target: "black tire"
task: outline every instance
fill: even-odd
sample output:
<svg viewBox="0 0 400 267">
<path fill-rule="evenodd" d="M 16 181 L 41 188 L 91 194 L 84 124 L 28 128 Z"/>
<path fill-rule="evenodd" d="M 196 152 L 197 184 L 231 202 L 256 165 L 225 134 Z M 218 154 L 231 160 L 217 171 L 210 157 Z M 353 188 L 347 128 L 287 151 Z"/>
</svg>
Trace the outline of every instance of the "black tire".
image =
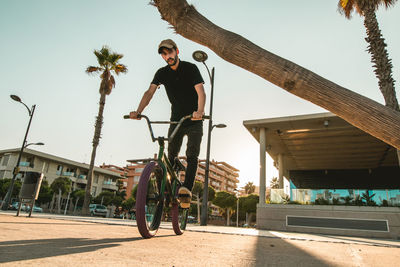
<svg viewBox="0 0 400 267">
<path fill-rule="evenodd" d="M 163 177 L 161 169 L 156 162 L 151 162 L 146 165 L 143 171 L 140 178 L 137 191 L 136 202 L 136 220 L 139 232 L 145 238 L 149 238 L 153 237 L 156 233 L 160 225 L 162 217 L 164 200 L 161 196 L 160 192 L 160 188 L 161 180 Z"/>
<path fill-rule="evenodd" d="M 172 221 L 173 229 L 176 235 L 182 235 L 184 232 L 186 228 L 187 220 L 189 212 L 189 209 L 184 209 L 180 207 L 178 203 L 173 203 L 172 206 L 171 213 L 172 211 Z"/>
</svg>

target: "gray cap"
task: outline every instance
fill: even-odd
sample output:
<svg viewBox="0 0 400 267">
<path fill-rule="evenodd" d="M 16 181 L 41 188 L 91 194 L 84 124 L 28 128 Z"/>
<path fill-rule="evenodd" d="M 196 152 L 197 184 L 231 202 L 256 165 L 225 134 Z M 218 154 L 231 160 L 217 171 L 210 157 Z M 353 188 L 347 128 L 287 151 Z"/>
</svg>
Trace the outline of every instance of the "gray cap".
<svg viewBox="0 0 400 267">
<path fill-rule="evenodd" d="M 159 55 L 161 53 L 161 49 L 165 47 L 166 48 L 170 49 L 174 48 L 177 49 L 177 45 L 176 44 L 173 40 L 169 39 L 168 39 L 161 41 L 161 42 L 158 47 L 158 51 Z"/>
</svg>

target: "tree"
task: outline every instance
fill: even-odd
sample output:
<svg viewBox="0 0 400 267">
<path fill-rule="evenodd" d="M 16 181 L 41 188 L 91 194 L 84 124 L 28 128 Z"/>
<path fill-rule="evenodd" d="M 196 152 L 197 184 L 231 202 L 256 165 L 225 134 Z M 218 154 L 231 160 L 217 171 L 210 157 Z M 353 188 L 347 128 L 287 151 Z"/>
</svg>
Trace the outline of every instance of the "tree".
<svg viewBox="0 0 400 267">
<path fill-rule="evenodd" d="M 117 206 L 117 207 L 121 205 L 124 200 L 125 199 L 121 196 L 109 191 L 103 191 L 94 199 L 94 203 L 101 204 L 102 204 L 106 206 L 111 205 Z"/>
<path fill-rule="evenodd" d="M 248 182 L 249 183 L 246 183 L 245 187 L 244 187 L 246 195 L 247 194 L 251 194 L 255 192 L 255 184 L 254 186 L 253 182 Z"/>
<path fill-rule="evenodd" d="M 396 97 L 395 86 L 395 81 L 392 76 L 392 64 L 387 51 L 385 41 L 382 36 L 376 16 L 376 10 L 383 5 L 387 8 L 394 5 L 397 0 L 376 0 L 372 1 L 366 0 L 340 0 L 338 4 L 338 11 L 348 19 L 350 19 L 353 11 L 357 12 L 359 15 L 364 17 L 364 25 L 366 29 L 367 38 L 365 38 L 368 44 L 368 51 L 371 55 L 371 61 L 373 64 L 374 72 L 378 80 L 379 88 L 384 98 L 386 105 L 396 111 L 400 111 L 398 102 Z M 398 159 L 400 165 L 400 150 L 397 150 Z"/>
<path fill-rule="evenodd" d="M 197 218 L 199 224 L 200 222 L 200 215 L 201 217 L 200 210 L 200 200 L 203 193 L 203 189 L 204 185 L 202 182 L 197 181 L 196 180 L 192 190 L 192 198 L 196 201 L 197 207 L 196 206 L 197 214 Z"/>
<path fill-rule="evenodd" d="M 224 209 L 226 210 L 227 222 L 228 227 L 230 224 L 230 210 L 236 206 L 236 203 L 237 199 L 235 195 L 231 193 L 224 191 L 220 191 L 216 193 L 215 197 L 212 202 L 215 205 L 222 209 Z"/>
<path fill-rule="evenodd" d="M 203 198 L 204 187 L 204 183 L 203 183 L 199 181 L 195 181 L 195 183 L 192 190 L 192 199 L 197 202 L 196 203 L 197 207 L 196 206 L 197 215 L 197 219 L 200 224 L 201 209 L 200 205 L 201 205 Z M 208 186 L 208 202 L 212 201 L 215 197 L 215 190 L 212 186 Z"/>
<path fill-rule="evenodd" d="M 74 209 L 74 215 L 78 206 L 82 206 L 85 194 L 85 190 L 84 189 L 80 189 L 72 192 L 71 197 L 74 202 L 75 202 Z"/>
<path fill-rule="evenodd" d="M 5 197 L 11 182 L 11 179 L 1 179 L 0 182 L 0 197 L 3 198 Z M 22 184 L 20 180 L 16 180 L 14 185 L 12 194 L 10 199 L 17 198 L 21 188 Z"/>
<path fill-rule="evenodd" d="M 42 204 L 50 202 L 53 194 L 53 192 L 49 185 L 47 180 L 43 180 L 41 184 L 41 185 L 39 193 L 38 198 L 36 201 L 37 205 L 42 205 Z"/>
<path fill-rule="evenodd" d="M 134 209 L 136 202 L 136 200 L 132 197 L 128 198 L 127 200 L 123 201 L 121 205 L 123 210 L 125 211 L 129 211 L 133 209 Z"/>
<path fill-rule="evenodd" d="M 204 17 L 191 5 L 184 0 L 153 0 L 152 4 L 156 6 L 162 18 L 171 24 L 175 32 L 188 39 L 208 47 L 223 59 L 247 70 L 265 79 L 291 93 L 326 109 L 337 115 L 356 127 L 395 147 L 400 150 L 400 113 L 382 105 L 370 99 L 338 85 L 294 63 L 265 50 L 239 35 L 219 27 Z"/>
<path fill-rule="evenodd" d="M 55 179 L 51 185 L 51 189 L 53 190 L 54 194 L 57 192 L 58 192 L 58 200 L 57 205 L 58 213 L 61 213 L 61 199 L 62 195 L 70 191 L 71 189 L 71 180 L 67 177 L 59 177 Z"/>
<path fill-rule="evenodd" d="M 271 188 L 274 189 L 279 189 L 279 181 L 277 177 L 273 177 L 270 183 Z"/>
<path fill-rule="evenodd" d="M 99 90 L 100 96 L 99 108 L 98 113 L 95 124 L 95 130 L 93 139 L 92 144 L 92 151 L 91 158 L 87 180 L 86 190 L 82 212 L 83 215 L 89 215 L 89 208 L 91 193 L 91 189 L 93 178 L 93 173 L 95 161 L 97 147 L 99 143 L 101 136 L 101 131 L 103 123 L 103 113 L 106 99 L 106 95 L 108 95 L 112 92 L 112 88 L 115 87 L 115 80 L 112 73 L 118 74 L 127 72 L 127 67 L 119 62 L 119 61 L 124 55 L 111 52 L 107 46 L 103 46 L 102 50 L 95 50 L 94 53 L 100 66 L 91 66 L 87 67 L 86 72 L 87 74 L 101 73 L 100 75 L 101 81 Z"/>
<path fill-rule="evenodd" d="M 373 197 L 377 194 L 372 194 L 371 196 L 369 190 L 366 190 L 364 194 L 363 192 L 362 195 L 361 199 L 365 200 L 366 201 L 366 205 L 369 206 L 374 206 L 378 205 L 376 203 L 373 199 Z"/>
<path fill-rule="evenodd" d="M 251 194 L 245 197 L 240 197 L 239 202 L 239 211 L 242 215 L 244 213 L 246 216 L 246 223 L 249 224 L 252 220 L 253 215 L 256 214 L 257 205 L 259 201 L 259 196 L 255 194 Z"/>
</svg>

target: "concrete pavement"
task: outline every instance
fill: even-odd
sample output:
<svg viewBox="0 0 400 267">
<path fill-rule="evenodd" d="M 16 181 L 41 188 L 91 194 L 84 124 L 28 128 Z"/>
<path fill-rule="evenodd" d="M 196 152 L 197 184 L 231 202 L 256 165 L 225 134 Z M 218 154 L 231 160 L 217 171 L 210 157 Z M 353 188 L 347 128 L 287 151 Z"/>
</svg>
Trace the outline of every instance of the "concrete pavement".
<svg viewBox="0 0 400 267">
<path fill-rule="evenodd" d="M 0 266 L 89 266 L 93 265 L 100 266 L 375 266 L 396 266 L 400 261 L 400 249 L 398 241 L 353 238 L 277 232 L 229 227 L 188 225 L 188 231 L 177 237 L 171 229 L 170 223 L 164 223 L 154 238 L 148 239 L 141 238 L 134 221 L 102 218 L 78 217 L 35 213 L 31 219 L 24 212 L 17 218 L 14 212 L 0 212 Z"/>
<path fill-rule="evenodd" d="M 186 231 L 225 234 L 251 236 L 297 240 L 310 241 L 334 243 L 353 244 L 357 244 L 375 246 L 400 248 L 400 240 L 392 240 L 343 236 L 324 235 L 303 233 L 262 230 L 251 228 L 245 228 L 230 226 L 231 227 L 223 226 L 212 226 L 214 225 L 201 226 L 197 224 L 188 224 Z M 112 225 L 136 226 L 136 220 L 122 219 L 108 218 L 94 217 L 76 216 L 42 213 L 33 213 L 32 217 L 74 221 L 85 222 L 98 223 Z M 160 228 L 171 230 L 172 226 L 171 222 L 162 222 Z M 16 215 L 16 211 L 0 211 L 0 214 Z M 27 213 L 21 211 L 20 216 L 27 216 Z"/>
</svg>

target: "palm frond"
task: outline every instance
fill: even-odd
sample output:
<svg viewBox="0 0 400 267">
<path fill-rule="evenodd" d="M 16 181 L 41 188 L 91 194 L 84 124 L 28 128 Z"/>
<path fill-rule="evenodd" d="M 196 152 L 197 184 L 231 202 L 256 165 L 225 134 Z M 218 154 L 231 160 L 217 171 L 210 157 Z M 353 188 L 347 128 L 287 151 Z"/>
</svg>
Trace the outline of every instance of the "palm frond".
<svg viewBox="0 0 400 267">
<path fill-rule="evenodd" d="M 88 66 L 86 69 L 86 73 L 91 74 L 93 74 L 99 72 L 103 70 L 101 67 L 92 66 Z"/>
<path fill-rule="evenodd" d="M 121 73 L 127 73 L 128 71 L 127 66 L 126 66 L 122 64 L 116 64 L 118 65 L 115 65 L 112 67 L 112 71 L 113 69 L 118 76 Z"/>
<path fill-rule="evenodd" d="M 102 52 L 98 50 L 94 50 L 94 54 L 96 55 L 98 62 L 100 66 L 105 66 L 106 59 L 108 59 L 101 53 Z"/>
<path fill-rule="evenodd" d="M 107 59 L 110 64 L 113 65 L 117 64 L 119 60 L 120 59 L 124 56 L 121 54 L 115 53 L 113 53 L 109 55 Z"/>
</svg>

